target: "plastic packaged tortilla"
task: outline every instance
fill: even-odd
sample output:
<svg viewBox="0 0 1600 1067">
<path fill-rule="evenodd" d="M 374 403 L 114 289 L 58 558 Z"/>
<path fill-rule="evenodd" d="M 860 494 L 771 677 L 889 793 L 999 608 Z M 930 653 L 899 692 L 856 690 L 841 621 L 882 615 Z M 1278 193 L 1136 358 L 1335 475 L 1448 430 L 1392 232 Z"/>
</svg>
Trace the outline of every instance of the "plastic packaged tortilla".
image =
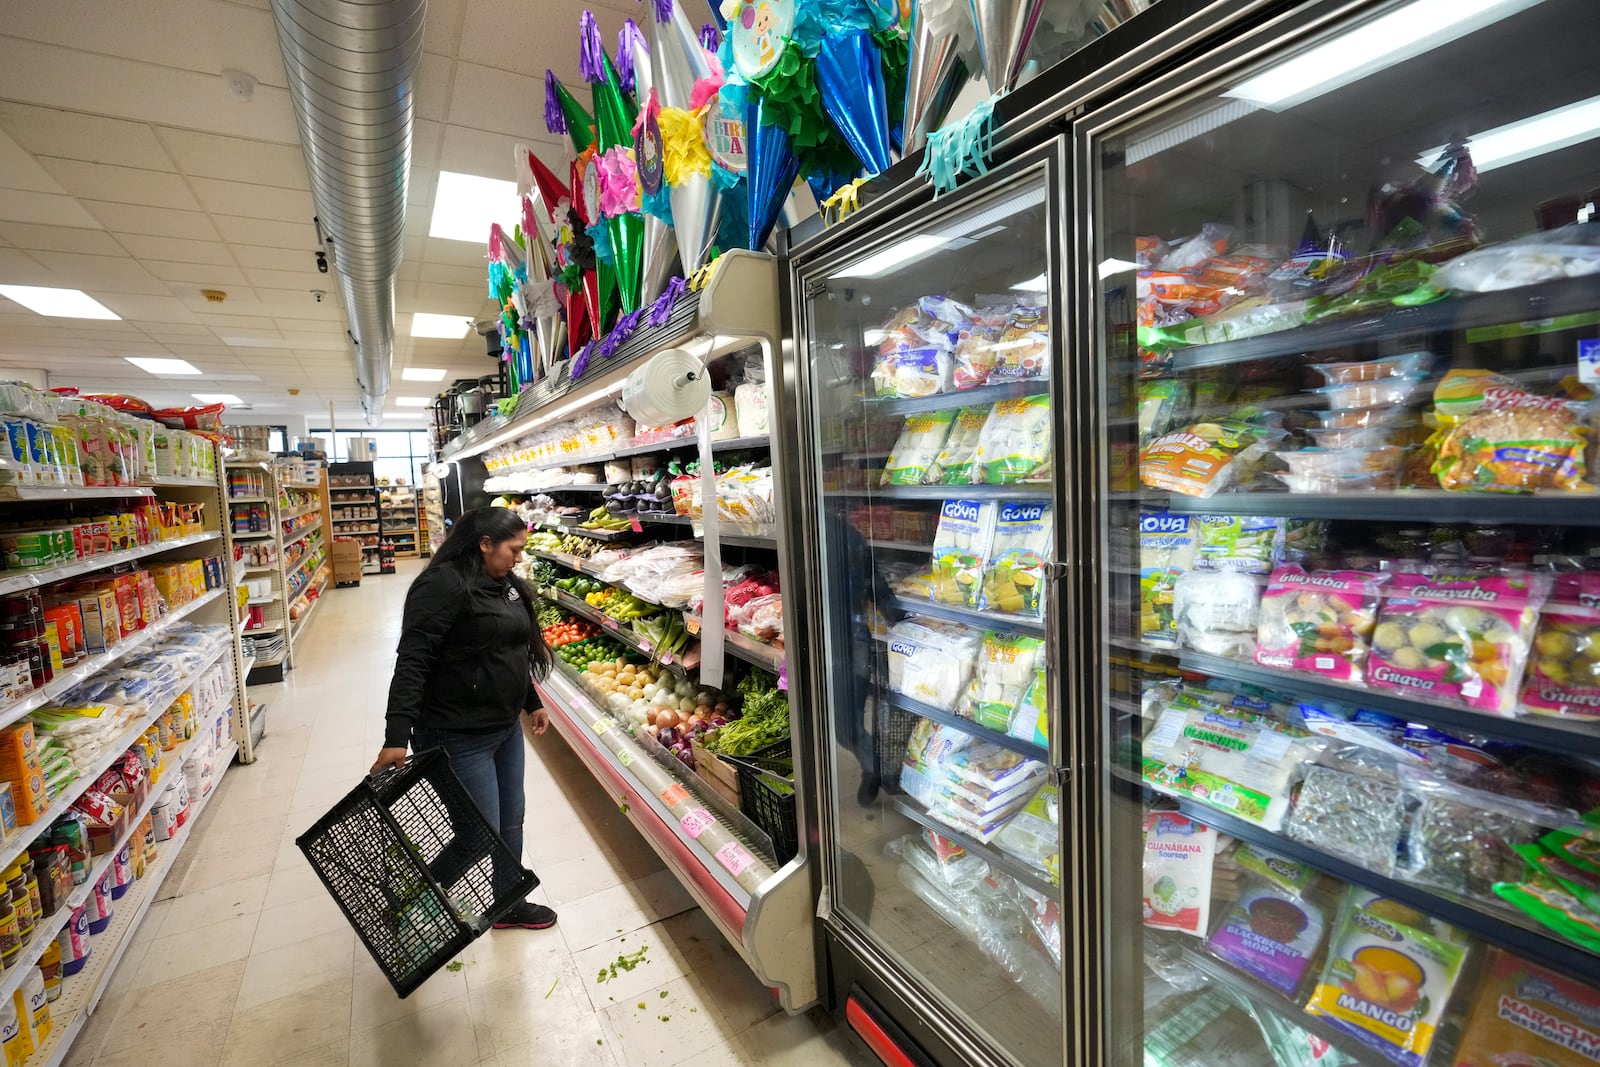
<svg viewBox="0 0 1600 1067">
<path fill-rule="evenodd" d="M 1592 404 L 1528 393 L 1511 380 L 1485 371 L 1451 371 L 1435 389 L 1435 413 L 1442 427 L 1433 440 L 1438 452 L 1432 469 L 1444 489 L 1508 492 L 1524 492 L 1550 488 L 1592 493 L 1595 489 L 1586 479 L 1586 453 Z"/>
<path fill-rule="evenodd" d="M 890 629 L 888 662 L 891 690 L 947 711 L 954 709 L 972 674 L 980 646 L 980 634 L 959 625 L 912 616 L 897 623 Z"/>
<path fill-rule="evenodd" d="M 933 463 L 929 466 L 924 481 L 928 484 L 961 485 L 972 482 L 972 467 L 982 429 L 991 412 L 991 405 L 977 405 L 962 408 L 956 413 L 948 434 Z"/>
<path fill-rule="evenodd" d="M 1141 381 L 1138 386 L 1138 427 L 1140 440 L 1145 441 L 1164 433 L 1180 423 L 1187 413 L 1190 402 L 1190 392 L 1187 384 L 1181 380 L 1168 378 L 1151 381 Z"/>
<path fill-rule="evenodd" d="M 1011 310 L 1009 307 L 978 309 L 971 320 L 960 324 L 954 352 L 953 382 L 957 390 L 971 389 L 984 385 L 994 369 L 997 358 L 996 346 L 1000 339 Z"/>
<path fill-rule="evenodd" d="M 880 398 L 910 398 L 923 397 L 946 391 L 951 387 L 953 362 L 949 348 L 925 345 L 916 347 L 898 347 L 880 354 L 875 361 L 873 375 L 876 396 Z"/>
<path fill-rule="evenodd" d="M 1047 746 L 1049 742 L 1048 721 L 1048 687 L 1045 671 L 1039 668 L 1036 672 L 1016 710 L 1008 729 L 1009 736 L 1041 746 Z"/>
<path fill-rule="evenodd" d="M 1251 880 L 1206 945 L 1212 954 L 1292 998 L 1297 993 L 1309 967 L 1320 948 L 1326 929 L 1327 919 L 1317 904 L 1271 884 Z"/>
<path fill-rule="evenodd" d="M 1141 451 L 1140 478 L 1144 485 L 1189 496 L 1205 498 L 1248 480 L 1255 466 L 1282 433 L 1237 418 L 1193 424 L 1185 429 L 1156 438 Z"/>
<path fill-rule="evenodd" d="M 975 608 L 982 602 L 981 576 L 991 553 L 998 510 L 994 503 L 970 500 L 947 500 L 942 507 L 933 545 L 931 560 L 933 599 L 945 603 Z"/>
<path fill-rule="evenodd" d="M 1202 515 L 1198 517 L 1197 569 L 1228 570 L 1254 574 L 1268 574 L 1281 556 L 1284 534 L 1285 519 L 1269 516 Z"/>
<path fill-rule="evenodd" d="M 1292 564 L 1274 570 L 1259 609 L 1255 662 L 1261 666 L 1310 673 L 1341 682 L 1362 684 L 1371 635 L 1375 627 L 1383 576 L 1361 571 L 1308 571 Z"/>
<path fill-rule="evenodd" d="M 1161 511 L 1144 511 L 1140 517 L 1140 612 L 1139 635 L 1142 642 L 1158 647 L 1175 648 L 1178 644 L 1178 632 L 1175 608 L 1175 585 L 1180 576 L 1193 568 L 1197 549 L 1191 516 Z"/>
<path fill-rule="evenodd" d="M 1454 1060 L 1454 1067 L 1576 1067 L 1600 1059 L 1600 992 L 1499 949 L 1490 949 Z"/>
<path fill-rule="evenodd" d="M 1000 506 L 995 524 L 992 544 L 983 577 L 981 604 L 984 610 L 1037 618 L 1043 616 L 1048 563 L 1052 553 L 1053 519 L 1051 506 L 1035 502 L 1007 502 Z"/>
<path fill-rule="evenodd" d="M 1150 812 L 1144 819 L 1143 898 L 1143 921 L 1145 926 L 1179 931 L 1196 937 L 1204 937 L 1208 928 L 1212 889 L 1213 864 L 1219 838 L 1214 830 L 1183 815 L 1164 812 Z"/>
<path fill-rule="evenodd" d="M 1528 713 L 1587 721 L 1600 720 L 1600 614 L 1593 605 L 1600 604 L 1600 574 L 1585 572 L 1557 576 L 1549 602 L 1544 607 L 1533 642 L 1533 656 L 1526 671 L 1519 708 Z"/>
<path fill-rule="evenodd" d="M 1448 1005 L 1466 957 L 1466 949 L 1454 939 L 1424 931 L 1397 919 L 1415 913 L 1410 909 L 1362 890 L 1351 889 L 1336 921 L 1324 969 L 1305 1010 L 1324 1017 L 1332 1025 L 1405 1067 L 1421 1067 L 1427 1060 L 1436 1031 Z"/>
<path fill-rule="evenodd" d="M 964 716 L 983 726 L 1000 731 L 1008 730 L 1014 714 L 1035 674 L 1043 646 L 1041 640 L 1021 635 L 991 631 L 984 634 L 975 671 L 958 710 Z"/>
<path fill-rule="evenodd" d="M 1397 782 L 1369 775 L 1350 773 L 1334 767 L 1315 765 L 1308 768 L 1292 813 L 1286 824 L 1286 835 L 1291 839 L 1348 860 L 1385 877 L 1394 871 L 1397 850 L 1405 824 L 1405 795 Z"/>
<path fill-rule="evenodd" d="M 887 485 L 917 485 L 924 481 L 944 446 L 955 417 L 954 411 L 947 409 L 940 411 L 907 415 L 899 436 L 886 462 L 883 474 L 883 483 Z"/>
<path fill-rule="evenodd" d="M 999 401 L 994 406 L 980 433 L 972 469 L 972 480 L 977 483 L 1010 484 L 1043 480 L 1047 475 L 1052 453 L 1049 396 L 1039 395 Z"/>
<path fill-rule="evenodd" d="M 1261 588 L 1252 576 L 1232 571 L 1192 571 L 1179 576 L 1174 583 L 1174 615 L 1180 644 L 1204 653 L 1248 661 L 1254 655 Z"/>
<path fill-rule="evenodd" d="M 1048 377 L 1050 369 L 1050 333 L 1046 307 L 1020 305 L 1013 309 L 992 349 L 994 362 L 987 379 L 989 385 Z"/>
</svg>

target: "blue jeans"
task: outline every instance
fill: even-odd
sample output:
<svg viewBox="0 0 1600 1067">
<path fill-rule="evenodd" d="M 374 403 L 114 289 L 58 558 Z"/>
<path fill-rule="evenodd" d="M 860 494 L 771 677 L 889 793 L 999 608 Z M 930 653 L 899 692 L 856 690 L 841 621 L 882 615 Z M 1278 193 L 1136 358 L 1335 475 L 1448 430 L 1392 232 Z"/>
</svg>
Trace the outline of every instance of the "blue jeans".
<svg viewBox="0 0 1600 1067">
<path fill-rule="evenodd" d="M 451 768 L 490 824 L 496 829 L 519 863 L 523 862 L 524 821 L 526 804 L 524 789 L 525 752 L 520 719 L 502 731 L 474 733 L 417 728 L 410 747 L 416 752 L 442 747 L 449 756 Z"/>
</svg>

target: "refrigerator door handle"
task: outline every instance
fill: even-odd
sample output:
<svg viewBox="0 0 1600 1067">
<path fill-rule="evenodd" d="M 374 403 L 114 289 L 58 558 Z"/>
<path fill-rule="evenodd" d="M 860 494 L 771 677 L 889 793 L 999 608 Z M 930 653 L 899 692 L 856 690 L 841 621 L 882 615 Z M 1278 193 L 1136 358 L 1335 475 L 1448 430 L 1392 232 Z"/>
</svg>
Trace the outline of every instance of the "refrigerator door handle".
<svg viewBox="0 0 1600 1067">
<path fill-rule="evenodd" d="M 1058 766 L 1054 768 L 1057 790 L 1063 790 L 1071 783 L 1072 769 L 1067 766 Z"/>
</svg>

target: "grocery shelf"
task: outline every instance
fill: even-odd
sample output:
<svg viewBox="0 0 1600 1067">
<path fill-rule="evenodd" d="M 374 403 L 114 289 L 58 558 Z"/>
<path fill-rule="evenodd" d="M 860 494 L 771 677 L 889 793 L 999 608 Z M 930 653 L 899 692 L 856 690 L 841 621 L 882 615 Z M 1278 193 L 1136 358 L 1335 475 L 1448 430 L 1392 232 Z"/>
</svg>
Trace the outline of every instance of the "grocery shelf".
<svg viewBox="0 0 1600 1067">
<path fill-rule="evenodd" d="M 1059 891 L 1049 880 L 1045 872 L 1032 867 L 1013 857 L 993 845 L 987 845 L 932 817 L 908 797 L 901 795 L 891 800 L 895 810 L 919 825 L 961 845 L 965 850 L 984 859 L 990 865 L 1041 894 L 1053 898 Z"/>
<path fill-rule="evenodd" d="M 729 546 L 759 548 L 776 549 L 777 541 L 775 536 L 746 534 L 737 532 L 724 533 L 719 531 L 718 539 L 720 544 Z"/>
<path fill-rule="evenodd" d="M 869 546 L 887 551 L 902 552 L 917 554 L 931 554 L 933 547 L 932 543 L 923 543 L 869 538 L 867 542 Z"/>
<path fill-rule="evenodd" d="M 308 599 L 308 606 L 298 619 L 290 619 L 289 630 L 289 638 L 291 642 L 297 640 L 321 602 L 321 593 L 318 597 L 313 599 Z"/>
<path fill-rule="evenodd" d="M 140 485 L 146 487 L 197 487 L 210 488 L 215 486 L 217 481 L 215 476 L 200 476 L 156 475 L 156 476 L 140 479 Z"/>
<path fill-rule="evenodd" d="M 0 501 L 69 501 L 83 499 L 138 498 L 152 498 L 155 494 L 151 488 L 143 486 L 111 487 L 61 486 L 42 486 L 9 485 L 0 488 Z M 215 485 L 213 481 L 204 484 Z"/>
<path fill-rule="evenodd" d="M 964 608 L 931 600 L 925 600 L 902 596 L 895 596 L 894 605 L 903 612 L 944 619 L 992 630 L 1044 636 L 1046 632 L 1043 618 L 1030 618 Z"/>
<path fill-rule="evenodd" d="M 630 445 L 609 452 L 509 465 L 491 470 L 488 477 L 494 477 L 532 471 L 594 465 L 633 456 L 698 448 L 698 436 L 689 436 L 662 441 Z M 713 453 L 770 447 L 770 437 L 763 435 L 713 441 L 711 445 Z"/>
<path fill-rule="evenodd" d="M 246 540 L 269 539 L 274 538 L 275 535 L 270 531 L 234 531 L 231 535 L 234 540 Z"/>
<path fill-rule="evenodd" d="M 1047 747 L 1016 738 L 1004 732 L 980 724 L 953 711 L 947 711 L 884 688 L 879 690 L 883 702 L 915 715 L 950 726 L 972 736 L 1038 761 L 1049 762 L 1049 752 Z"/>
<path fill-rule="evenodd" d="M 876 399 L 863 399 L 862 405 L 867 419 L 890 415 L 903 415 L 973 405 L 989 404 L 1001 400 L 1048 394 L 1050 387 L 1048 379 L 1034 379 L 1019 382 L 981 386 L 973 389 L 914 398 Z"/>
<path fill-rule="evenodd" d="M 314 506 L 278 515 L 280 522 L 287 522 L 305 516 L 314 514 L 320 511 L 320 507 Z"/>
<path fill-rule="evenodd" d="M 57 673 L 52 681 L 45 686 L 34 690 L 21 700 L 0 709 L 0 729 L 11 725 L 30 712 L 40 707 L 156 640 L 170 630 L 181 620 L 222 595 L 226 590 L 218 588 L 172 610 L 165 616 L 104 652 L 90 657 L 69 670 Z M 9 864 L 0 864 L 1 870 Z"/>
<path fill-rule="evenodd" d="M 1294 356 L 1325 349 L 1346 349 L 1352 346 L 1427 334 L 1454 333 L 1477 327 L 1534 321 L 1592 312 L 1599 306 L 1592 277 L 1580 277 L 1492 292 L 1451 297 L 1417 307 L 1392 309 L 1369 317 L 1342 317 L 1256 337 L 1174 350 L 1170 367 L 1176 372 L 1283 356 Z"/>
<path fill-rule="evenodd" d="M 243 574 L 260 573 L 276 574 L 278 567 L 276 564 L 263 565 L 247 567 L 242 570 Z"/>
<path fill-rule="evenodd" d="M 312 533 L 322 528 L 322 522 L 319 518 L 318 520 L 286 537 L 283 542 L 283 547 L 285 548 L 303 540 Z"/>
<path fill-rule="evenodd" d="M 379 528 L 374 527 L 357 529 L 353 530 L 349 529 L 336 528 L 332 531 L 335 537 L 365 535 L 377 535 L 381 532 Z"/>
<path fill-rule="evenodd" d="M 758 640 L 733 628 L 724 627 L 724 649 L 727 653 L 775 674 L 781 673 L 786 667 L 785 650 Z M 691 634 L 698 634 L 703 623 L 702 619 L 684 612 L 685 623 Z"/>
<path fill-rule="evenodd" d="M 264 496 L 230 496 L 227 501 L 229 505 L 256 503 L 267 504 L 271 502 Z"/>
<path fill-rule="evenodd" d="M 1406 522 L 1514 524 L 1600 526 L 1600 496 L 1557 491 L 1525 494 L 1507 494 L 1413 490 L 1337 494 L 1245 493 L 1222 493 L 1205 498 L 1151 492 L 1146 496 L 1149 506 L 1186 514 L 1271 515 L 1297 518 Z"/>
<path fill-rule="evenodd" d="M 856 498 L 887 498 L 921 500 L 1002 500 L 1006 501 L 1033 500 L 1049 501 L 1053 490 L 1048 483 L 997 485 L 985 484 L 939 485 L 892 485 L 828 490 L 826 495 Z"/>
<path fill-rule="evenodd" d="M 36 588 L 183 547 L 219 540 L 222 535 L 218 532 L 206 532 L 154 543 L 130 549 L 104 553 L 57 565 L 24 570 L 0 572 L 0 595 Z"/>
<path fill-rule="evenodd" d="M 541 595 L 562 607 L 602 627 L 609 636 L 683 677 L 699 665 L 698 647 L 692 641 L 688 648 L 677 654 L 661 652 L 658 660 L 656 648 L 649 641 L 637 635 L 626 625 L 562 590 L 554 587 L 544 587 L 538 590 Z"/>
<path fill-rule="evenodd" d="M 320 545 L 305 554 L 298 562 L 293 565 L 287 573 L 290 578 L 304 569 L 305 565 L 316 557 L 320 547 Z"/>
<path fill-rule="evenodd" d="M 1600 730 L 1547 717 L 1505 717 L 1419 700 L 1412 700 L 1389 690 L 1345 685 L 1320 679 L 1305 673 L 1273 670 L 1221 657 L 1184 650 L 1175 654 L 1183 668 L 1211 675 L 1290 692 L 1303 701 L 1320 699 L 1347 706 L 1357 706 L 1440 727 L 1451 733 L 1463 733 L 1564 754 L 1600 757 Z"/>
</svg>

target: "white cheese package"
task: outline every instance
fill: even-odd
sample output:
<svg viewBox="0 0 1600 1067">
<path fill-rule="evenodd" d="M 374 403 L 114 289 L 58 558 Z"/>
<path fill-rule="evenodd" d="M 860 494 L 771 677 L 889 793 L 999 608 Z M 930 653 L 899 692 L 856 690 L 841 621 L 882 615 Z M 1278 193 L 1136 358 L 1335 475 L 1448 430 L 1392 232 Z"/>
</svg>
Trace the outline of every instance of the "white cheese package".
<svg viewBox="0 0 1600 1067">
<path fill-rule="evenodd" d="M 954 605 L 976 608 L 981 604 L 983 571 L 992 551 L 998 508 L 994 502 L 955 499 L 945 501 L 941 509 L 933 546 L 931 564 L 931 599 Z"/>
<path fill-rule="evenodd" d="M 909 415 L 905 420 L 900 433 L 888 457 L 883 473 L 883 485 L 917 485 L 923 482 L 943 448 L 956 414 L 947 408 L 941 411 Z"/>
<path fill-rule="evenodd" d="M 1140 517 L 1140 640 L 1147 644 L 1164 648 L 1177 648 L 1178 630 L 1175 609 L 1175 586 L 1179 577 L 1193 569 L 1197 548 L 1192 516 L 1161 511 L 1144 511 Z"/>
<path fill-rule="evenodd" d="M 739 437 L 759 437 L 769 435 L 769 409 L 767 383 L 747 383 L 736 386 L 734 393 L 734 413 Z"/>
<path fill-rule="evenodd" d="M 1180 644 L 1200 652 L 1241 660 L 1252 660 L 1255 649 L 1261 588 L 1252 576 L 1236 571 L 1192 571 L 1179 576 L 1174 583 L 1174 612 Z"/>
<path fill-rule="evenodd" d="M 919 719 L 913 728 L 902 764 L 900 787 L 906 794 L 925 806 L 930 806 L 936 801 L 944 774 L 943 767 L 945 762 L 974 743 L 973 737 L 954 728 L 925 719 Z"/>
<path fill-rule="evenodd" d="M 894 625 L 889 632 L 889 669 L 891 690 L 947 711 L 953 710 L 973 673 L 981 642 L 980 634 L 958 624 L 912 616 Z"/>
</svg>

